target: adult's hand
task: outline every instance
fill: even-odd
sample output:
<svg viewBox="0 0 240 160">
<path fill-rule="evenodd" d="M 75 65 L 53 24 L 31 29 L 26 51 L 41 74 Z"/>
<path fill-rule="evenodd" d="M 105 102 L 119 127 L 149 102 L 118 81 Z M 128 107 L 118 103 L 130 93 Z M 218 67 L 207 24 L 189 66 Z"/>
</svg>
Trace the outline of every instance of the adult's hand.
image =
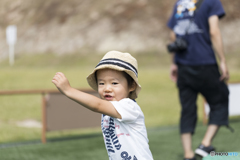
<svg viewBox="0 0 240 160">
<path fill-rule="evenodd" d="M 220 66 L 221 74 L 222 74 L 220 78 L 220 81 L 228 81 L 230 77 L 229 74 L 228 69 L 226 63 L 227 62 L 222 61 L 221 63 L 220 61 Z"/>
<path fill-rule="evenodd" d="M 173 82 L 176 82 L 178 77 L 178 68 L 176 64 L 171 64 L 170 69 L 170 77 Z"/>
</svg>

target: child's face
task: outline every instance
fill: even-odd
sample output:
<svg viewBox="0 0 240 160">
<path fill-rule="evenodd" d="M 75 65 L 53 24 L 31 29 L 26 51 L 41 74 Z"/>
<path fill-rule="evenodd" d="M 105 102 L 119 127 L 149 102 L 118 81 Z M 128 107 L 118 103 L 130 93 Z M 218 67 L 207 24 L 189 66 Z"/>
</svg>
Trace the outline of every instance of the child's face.
<svg viewBox="0 0 240 160">
<path fill-rule="evenodd" d="M 97 72 L 98 92 L 101 98 L 104 99 L 108 101 L 119 101 L 124 98 L 128 98 L 129 97 L 129 93 L 135 89 L 134 87 L 129 88 L 128 85 L 127 79 L 124 76 L 122 72 L 110 69 L 103 69 L 97 71 Z"/>
</svg>

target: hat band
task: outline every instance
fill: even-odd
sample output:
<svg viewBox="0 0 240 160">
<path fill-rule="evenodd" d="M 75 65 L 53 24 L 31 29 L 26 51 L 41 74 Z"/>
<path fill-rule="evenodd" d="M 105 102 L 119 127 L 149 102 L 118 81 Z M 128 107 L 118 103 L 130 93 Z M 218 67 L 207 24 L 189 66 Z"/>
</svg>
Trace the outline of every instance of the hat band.
<svg viewBox="0 0 240 160">
<path fill-rule="evenodd" d="M 124 68 L 128 70 L 130 70 L 135 73 L 135 74 L 138 78 L 138 74 L 137 71 L 135 67 L 129 63 L 118 59 L 112 58 L 108 59 L 101 60 L 95 68 L 97 68 L 99 66 L 108 64 L 113 65 L 114 65 Z"/>
</svg>

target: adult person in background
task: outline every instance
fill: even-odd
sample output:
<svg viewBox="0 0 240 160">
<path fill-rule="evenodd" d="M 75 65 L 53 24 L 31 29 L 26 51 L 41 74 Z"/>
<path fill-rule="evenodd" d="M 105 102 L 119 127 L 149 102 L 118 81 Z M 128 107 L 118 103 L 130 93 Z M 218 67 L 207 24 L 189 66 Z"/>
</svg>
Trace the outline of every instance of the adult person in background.
<svg viewBox="0 0 240 160">
<path fill-rule="evenodd" d="M 194 133 L 197 120 L 197 109 L 196 102 L 198 93 L 201 93 L 206 99 L 210 107 L 210 112 L 209 123 L 204 137 L 199 146 L 195 151 L 196 154 L 203 157 L 207 156 L 210 152 L 215 150 L 211 143 L 220 126 L 224 125 L 228 126 L 228 101 L 229 91 L 225 82 L 229 79 L 229 75 L 224 52 L 222 39 L 219 27 L 219 19 L 223 17 L 225 13 L 221 3 L 219 0 L 178 0 L 174 7 L 173 13 L 168 22 L 168 27 L 171 29 L 170 36 L 172 43 L 168 45 L 169 52 L 172 52 L 172 62 L 170 70 L 171 79 L 177 83 L 182 110 L 181 109 L 180 127 L 181 139 L 184 152 L 184 160 L 196 160 L 192 145 L 192 136 Z M 219 68 L 216 60 L 215 53 L 219 56 Z"/>
</svg>

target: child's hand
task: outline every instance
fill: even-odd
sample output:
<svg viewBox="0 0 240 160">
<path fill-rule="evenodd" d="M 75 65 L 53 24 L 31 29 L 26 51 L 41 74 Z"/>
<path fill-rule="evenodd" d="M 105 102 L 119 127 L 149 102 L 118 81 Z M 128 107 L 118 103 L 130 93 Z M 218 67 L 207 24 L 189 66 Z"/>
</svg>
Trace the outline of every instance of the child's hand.
<svg viewBox="0 0 240 160">
<path fill-rule="evenodd" d="M 68 80 L 63 73 L 59 72 L 57 72 L 53 78 L 53 79 L 52 81 L 61 93 L 66 94 L 67 91 L 71 88 L 70 84 Z"/>
</svg>

